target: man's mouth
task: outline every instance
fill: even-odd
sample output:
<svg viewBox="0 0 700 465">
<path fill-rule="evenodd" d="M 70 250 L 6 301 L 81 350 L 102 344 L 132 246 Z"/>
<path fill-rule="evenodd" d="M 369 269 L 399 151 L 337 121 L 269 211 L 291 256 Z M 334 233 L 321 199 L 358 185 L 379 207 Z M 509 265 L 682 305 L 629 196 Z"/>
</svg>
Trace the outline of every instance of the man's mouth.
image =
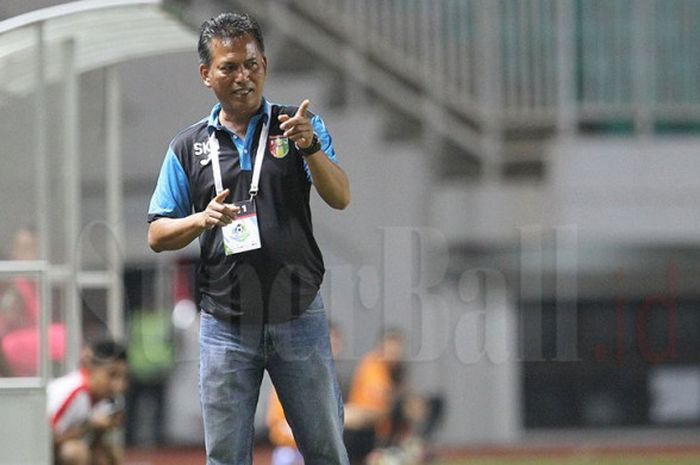
<svg viewBox="0 0 700 465">
<path fill-rule="evenodd" d="M 253 92 L 253 89 L 247 88 L 243 88 L 245 89 L 238 89 L 233 91 L 233 94 L 236 96 L 240 97 L 244 97 L 248 95 Z"/>
</svg>

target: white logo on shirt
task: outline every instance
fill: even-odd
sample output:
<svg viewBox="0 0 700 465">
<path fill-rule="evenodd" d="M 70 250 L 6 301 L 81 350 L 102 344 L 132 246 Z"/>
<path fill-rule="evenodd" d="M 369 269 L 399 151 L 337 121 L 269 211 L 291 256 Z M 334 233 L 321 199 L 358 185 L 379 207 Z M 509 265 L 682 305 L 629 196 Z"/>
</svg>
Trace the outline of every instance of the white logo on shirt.
<svg viewBox="0 0 700 465">
<path fill-rule="evenodd" d="M 196 142 L 193 144 L 193 148 L 195 156 L 204 156 L 206 153 L 206 158 L 200 160 L 200 164 L 203 166 L 207 165 L 211 160 L 211 144 L 209 140 L 202 142 Z"/>
<path fill-rule="evenodd" d="M 208 140 L 207 140 L 203 142 L 195 142 L 193 145 L 194 154 L 197 156 L 201 156 L 207 154 L 207 156 L 210 152 L 210 144 Z"/>
</svg>

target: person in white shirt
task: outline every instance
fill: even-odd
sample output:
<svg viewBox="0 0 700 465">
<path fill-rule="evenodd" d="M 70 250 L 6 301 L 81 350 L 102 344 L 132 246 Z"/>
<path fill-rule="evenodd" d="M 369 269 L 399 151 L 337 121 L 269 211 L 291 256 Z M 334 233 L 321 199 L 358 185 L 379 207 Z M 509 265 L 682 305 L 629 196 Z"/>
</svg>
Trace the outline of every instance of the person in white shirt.
<svg viewBox="0 0 700 465">
<path fill-rule="evenodd" d="M 121 462 L 120 454 L 105 439 L 105 434 L 119 425 L 122 420 L 121 405 L 120 401 L 126 388 L 127 377 L 126 349 L 114 341 L 104 340 L 93 344 L 86 350 L 82 360 L 81 369 L 54 380 L 48 385 L 47 391 L 49 419 L 53 435 L 55 465 L 90 465 L 94 464 L 117 465 Z"/>
</svg>

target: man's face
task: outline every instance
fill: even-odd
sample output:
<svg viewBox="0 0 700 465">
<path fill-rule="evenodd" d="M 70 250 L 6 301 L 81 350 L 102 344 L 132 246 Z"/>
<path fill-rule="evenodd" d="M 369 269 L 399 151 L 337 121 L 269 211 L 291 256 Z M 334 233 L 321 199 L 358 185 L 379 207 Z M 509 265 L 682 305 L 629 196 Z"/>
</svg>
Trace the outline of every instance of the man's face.
<svg viewBox="0 0 700 465">
<path fill-rule="evenodd" d="M 200 64 L 200 75 L 205 85 L 213 90 L 227 115 L 234 117 L 249 116 L 257 111 L 261 103 L 266 75 L 267 65 L 266 57 L 261 53 L 255 40 L 252 36 L 247 34 L 234 39 L 226 40 L 212 39 L 210 46 L 211 63 L 209 67 Z"/>
<path fill-rule="evenodd" d="M 383 356 L 386 362 L 392 363 L 396 363 L 400 362 L 403 358 L 404 352 L 404 342 L 402 338 L 398 337 L 388 337 L 384 339 L 382 347 L 383 352 Z"/>
<path fill-rule="evenodd" d="M 37 252 L 38 248 L 36 235 L 32 232 L 26 229 L 22 229 L 16 233 L 13 242 L 11 257 L 14 260 L 35 260 L 39 257 Z"/>
<path fill-rule="evenodd" d="M 110 362 L 95 365 L 89 368 L 89 389 L 92 395 L 99 399 L 113 398 L 121 395 L 126 391 L 127 383 L 127 364 L 122 360 L 115 360 Z"/>
</svg>

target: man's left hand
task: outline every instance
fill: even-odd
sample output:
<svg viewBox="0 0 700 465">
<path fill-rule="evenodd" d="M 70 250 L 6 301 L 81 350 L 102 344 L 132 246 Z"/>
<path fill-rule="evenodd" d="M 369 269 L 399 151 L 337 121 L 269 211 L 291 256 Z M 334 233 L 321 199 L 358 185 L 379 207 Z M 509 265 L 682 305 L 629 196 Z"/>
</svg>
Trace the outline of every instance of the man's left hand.
<svg viewBox="0 0 700 465">
<path fill-rule="evenodd" d="M 305 99 L 301 104 L 295 114 L 291 116 L 284 114 L 279 115 L 278 118 L 282 123 L 279 127 L 285 131 L 282 135 L 292 140 L 298 148 L 303 149 L 307 148 L 313 143 L 313 127 L 310 119 L 307 114 L 307 110 L 310 104 L 309 100 Z"/>
</svg>

